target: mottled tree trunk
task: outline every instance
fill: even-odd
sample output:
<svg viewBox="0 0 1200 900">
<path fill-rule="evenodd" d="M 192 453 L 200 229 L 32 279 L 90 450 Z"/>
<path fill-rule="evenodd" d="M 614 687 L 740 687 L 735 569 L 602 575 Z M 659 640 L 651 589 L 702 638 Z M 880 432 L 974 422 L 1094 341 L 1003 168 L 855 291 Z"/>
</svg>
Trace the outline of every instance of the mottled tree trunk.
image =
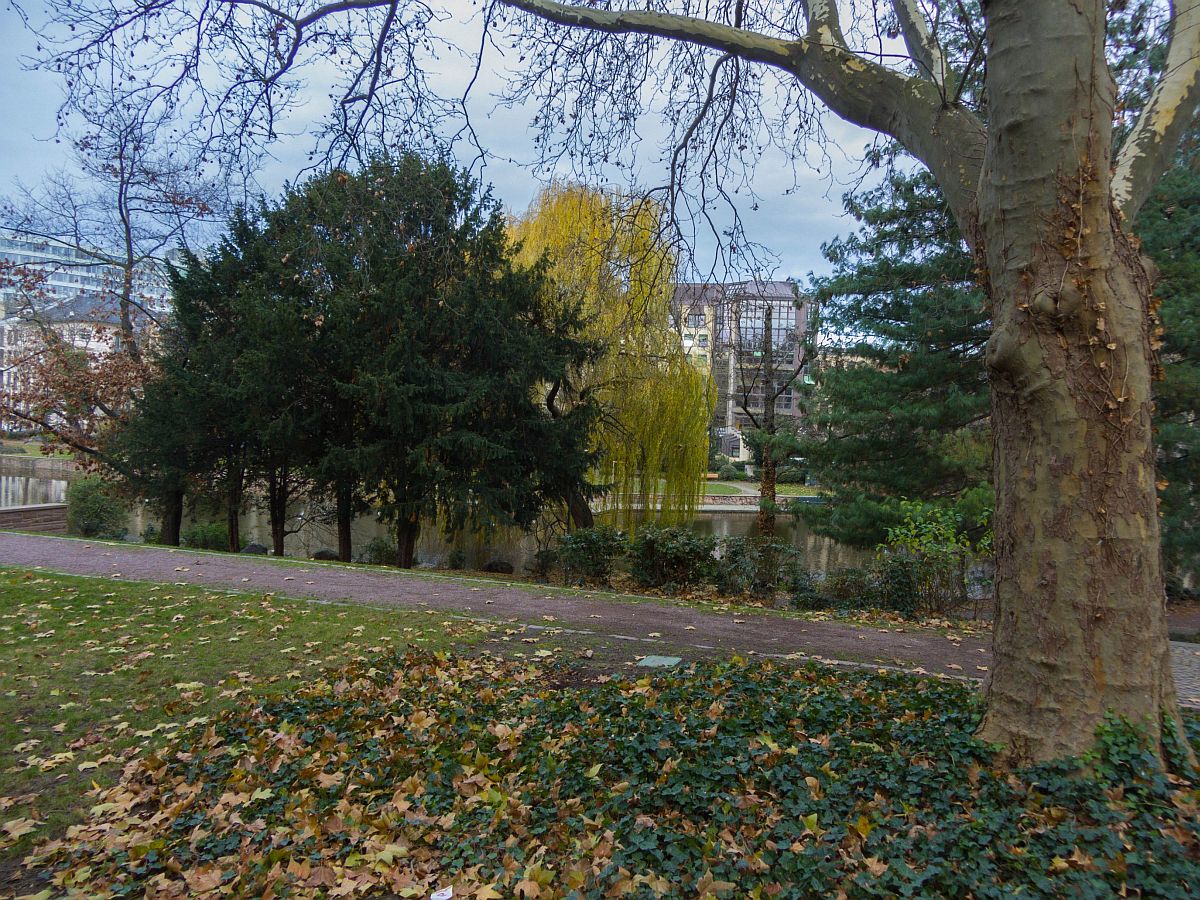
<svg viewBox="0 0 1200 900">
<path fill-rule="evenodd" d="M 351 528 L 353 517 L 352 488 L 348 483 L 339 482 L 336 488 L 336 504 L 338 539 L 338 549 L 339 559 L 344 562 L 350 562 L 352 558 L 352 537 Z"/>
<path fill-rule="evenodd" d="M 228 544 L 228 550 L 235 553 L 241 551 L 240 528 L 240 516 L 243 499 L 244 471 L 239 467 L 231 467 L 227 492 L 226 505 Z"/>
<path fill-rule="evenodd" d="M 570 523 L 573 528 L 589 528 L 594 527 L 594 515 L 585 497 L 578 490 L 573 490 L 568 497 L 568 511 L 570 519 Z"/>
<path fill-rule="evenodd" d="M 279 467 L 271 470 L 268 479 L 268 505 L 272 543 L 272 552 L 277 556 L 283 556 L 285 552 L 287 506 L 289 497 L 288 484 L 288 473 L 286 467 Z"/>
<path fill-rule="evenodd" d="M 1155 740 L 1165 720 L 1178 724 L 1161 579 L 1151 419 L 1152 325 L 1150 278 L 1109 197 L 1113 86 L 1103 58 L 1104 2 L 1094 0 L 1078 5 L 993 0 L 989 12 L 989 141 L 979 201 L 980 236 L 993 306 L 994 330 L 987 349 L 993 403 L 996 587 L 995 655 L 981 737 L 1002 743 L 1013 761 L 1051 758 L 1087 748 L 1107 711 L 1146 726 Z"/>
</svg>

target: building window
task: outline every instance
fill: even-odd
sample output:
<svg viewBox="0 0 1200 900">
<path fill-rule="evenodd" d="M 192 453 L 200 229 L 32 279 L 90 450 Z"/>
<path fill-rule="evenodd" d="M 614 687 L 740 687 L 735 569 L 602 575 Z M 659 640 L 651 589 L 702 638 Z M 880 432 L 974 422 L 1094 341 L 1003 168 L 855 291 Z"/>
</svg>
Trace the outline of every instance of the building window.
<svg viewBox="0 0 1200 900">
<path fill-rule="evenodd" d="M 706 333 L 698 334 L 697 341 L 699 348 L 708 348 L 708 336 Z"/>
<path fill-rule="evenodd" d="M 687 317 L 686 324 L 688 328 L 701 328 L 705 324 L 703 312 L 690 312 Z"/>
</svg>

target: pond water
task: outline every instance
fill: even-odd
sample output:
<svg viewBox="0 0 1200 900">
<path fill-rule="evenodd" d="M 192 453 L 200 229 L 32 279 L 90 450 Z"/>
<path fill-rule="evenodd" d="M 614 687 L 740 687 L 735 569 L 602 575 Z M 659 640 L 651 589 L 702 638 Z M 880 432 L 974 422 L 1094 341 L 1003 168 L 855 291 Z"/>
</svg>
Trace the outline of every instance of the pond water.
<svg viewBox="0 0 1200 900">
<path fill-rule="evenodd" d="M 436 525 L 423 527 L 417 546 L 418 565 L 446 568 L 455 549 L 461 553 L 466 568 L 479 569 L 492 560 L 502 560 L 513 565 L 515 572 L 523 574 L 537 549 L 536 539 L 513 529 L 497 529 L 490 534 L 463 534 L 449 542 Z M 780 515 L 777 520 L 777 538 L 799 548 L 808 568 L 817 571 L 862 564 L 871 554 L 813 534 L 807 526 L 788 515 Z M 297 530 L 284 541 L 287 556 L 308 557 L 322 549 L 335 549 L 337 545 L 336 525 L 327 512 L 305 505 L 295 508 L 290 526 Z M 754 535 L 756 528 L 756 512 L 749 508 L 745 511 L 700 512 L 690 525 L 698 531 L 720 538 Z M 352 527 L 353 548 L 356 557 L 374 540 L 395 541 L 388 527 L 368 514 L 356 519 Z M 269 519 L 265 511 L 252 507 L 240 519 L 242 543 L 256 542 L 270 547 Z M 155 518 L 135 509 L 129 528 L 131 538 L 136 539 Z M 203 521 L 217 520 L 220 516 L 214 515 Z M 184 524 L 185 529 L 192 520 L 189 515 Z"/>
<path fill-rule="evenodd" d="M 418 562 L 437 567 L 447 567 L 453 551 L 459 550 L 468 568 L 481 568 L 491 560 L 502 560 L 513 565 L 516 572 L 523 573 L 538 547 L 534 538 L 512 529 L 498 529 L 490 534 L 465 534 L 448 541 L 436 526 L 423 527 L 417 549 Z M 870 554 L 813 534 L 806 525 L 787 515 L 777 517 L 777 538 L 800 548 L 807 567 L 816 571 L 862 564 Z M 293 508 L 290 526 L 296 530 L 286 538 L 285 549 L 288 556 L 309 557 L 318 550 L 337 547 L 336 525 L 327 511 L 307 503 Z M 15 506 L 64 502 L 66 480 L 18 475 L 0 475 L 0 509 Z M 695 530 L 718 538 L 752 536 L 756 529 L 756 512 L 751 507 L 743 511 L 699 512 L 690 524 Z M 393 540 L 388 528 L 372 515 L 359 517 L 353 524 L 353 550 L 358 556 L 372 540 Z M 264 510 L 251 506 L 241 518 L 242 543 L 256 542 L 270 546 L 269 520 Z M 138 540 L 149 524 L 158 524 L 144 506 L 133 509 L 128 526 L 130 540 Z M 195 519 L 202 521 L 221 520 L 219 514 L 185 517 L 185 528 Z"/>
<path fill-rule="evenodd" d="M 0 508 L 8 508 L 18 506 L 63 503 L 67 481 L 62 480 L 13 475 L 0 475 Z"/>
</svg>

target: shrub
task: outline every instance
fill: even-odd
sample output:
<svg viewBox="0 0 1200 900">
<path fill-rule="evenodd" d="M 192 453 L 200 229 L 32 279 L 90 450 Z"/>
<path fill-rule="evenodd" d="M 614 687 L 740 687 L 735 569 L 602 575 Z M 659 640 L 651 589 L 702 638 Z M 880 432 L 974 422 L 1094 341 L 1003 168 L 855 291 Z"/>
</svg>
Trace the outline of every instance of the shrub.
<svg viewBox="0 0 1200 900">
<path fill-rule="evenodd" d="M 884 553 L 877 558 L 871 569 L 874 583 L 872 592 L 874 603 L 881 609 L 909 616 L 918 612 L 920 605 L 920 586 L 923 576 L 921 570 L 924 563 L 918 558 L 910 555 L 897 553 Z"/>
<path fill-rule="evenodd" d="M 547 580 L 557 564 L 557 551 L 553 548 L 543 547 L 536 550 L 527 566 L 527 573 L 539 580 Z"/>
<path fill-rule="evenodd" d="M 463 549 L 456 547 L 449 552 L 447 559 L 447 568 L 454 570 L 460 570 L 466 568 L 466 555 Z"/>
<path fill-rule="evenodd" d="M 582 528 L 566 534 L 560 540 L 556 556 L 565 578 L 569 582 L 595 581 L 605 583 L 610 579 L 615 562 L 626 553 L 627 539 L 625 533 L 610 525 L 602 525 L 591 528 Z"/>
<path fill-rule="evenodd" d="M 195 524 L 182 531 L 180 537 L 181 544 L 186 547 L 210 550 L 229 550 L 229 535 L 227 526 L 223 523 L 208 523 L 206 524 Z"/>
<path fill-rule="evenodd" d="M 723 480 L 740 480 L 743 476 L 743 472 L 731 465 L 727 463 L 718 470 L 718 477 Z"/>
<path fill-rule="evenodd" d="M 807 469 L 801 466 L 788 465 L 779 467 L 776 474 L 776 482 L 780 484 L 804 484 L 807 476 Z"/>
<path fill-rule="evenodd" d="M 845 567 L 829 571 L 821 584 L 820 593 L 828 601 L 827 605 L 851 608 L 869 608 L 876 605 L 874 580 L 868 570 L 856 567 Z"/>
<path fill-rule="evenodd" d="M 376 536 L 358 554 L 356 561 L 362 563 L 376 565 L 399 565 L 399 553 L 396 545 L 383 536 Z"/>
<path fill-rule="evenodd" d="M 914 609 L 942 613 L 966 601 L 965 573 L 974 555 L 971 542 L 960 528 L 960 517 L 954 510 L 911 501 L 904 501 L 899 505 L 905 520 L 888 530 L 886 544 L 879 547 L 881 554 L 905 556 L 915 560 L 914 570 L 915 576 Z M 986 534 L 981 543 L 990 548 L 990 538 Z"/>
<path fill-rule="evenodd" d="M 696 581 L 707 580 L 713 568 L 716 542 L 712 536 L 702 535 L 684 526 L 661 527 L 648 525 L 640 529 L 630 544 L 629 553 L 631 576 L 642 586 L 655 588 L 664 587 L 682 588 Z"/>
<path fill-rule="evenodd" d="M 141 538 L 144 543 L 158 543 L 160 533 L 158 527 L 153 523 L 147 523 L 142 533 Z"/>
<path fill-rule="evenodd" d="M 800 610 L 812 610 L 825 608 L 828 604 L 820 591 L 820 583 L 814 575 L 804 566 L 798 564 L 793 567 L 787 589 L 793 607 Z"/>
<path fill-rule="evenodd" d="M 68 529 L 71 533 L 86 537 L 114 539 L 123 539 L 126 534 L 127 511 L 124 503 L 112 494 L 103 480 L 95 475 L 71 481 L 66 490 Z"/>
<path fill-rule="evenodd" d="M 781 589 L 789 589 L 798 571 L 802 570 L 799 551 L 791 545 L 752 537 L 726 538 L 721 544 L 721 554 L 715 565 L 714 584 L 721 593 L 730 595 L 747 594 L 759 598 L 771 598 Z"/>
<path fill-rule="evenodd" d="M 719 555 L 713 570 L 713 584 L 721 594 L 734 595 L 748 593 L 754 581 L 755 571 L 753 543 L 751 538 L 734 537 L 721 540 Z"/>
</svg>

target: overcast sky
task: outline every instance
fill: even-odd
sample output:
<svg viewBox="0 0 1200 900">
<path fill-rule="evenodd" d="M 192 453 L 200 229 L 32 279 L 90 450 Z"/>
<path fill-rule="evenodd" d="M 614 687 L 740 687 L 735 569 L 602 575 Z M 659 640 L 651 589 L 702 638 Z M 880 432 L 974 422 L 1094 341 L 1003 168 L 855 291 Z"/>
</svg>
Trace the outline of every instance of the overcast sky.
<svg viewBox="0 0 1200 900">
<path fill-rule="evenodd" d="M 757 210 L 742 209 L 752 238 L 770 249 L 781 260 L 774 277 L 805 277 L 810 271 L 827 272 L 829 267 L 820 254 L 820 243 L 849 230 L 853 224 L 842 215 L 841 195 L 858 170 L 854 159 L 870 139 L 868 133 L 836 121 L 829 122 L 831 135 L 846 154 L 834 151 L 834 172 L 801 170 L 798 189 L 782 160 L 764 160 L 753 182 L 760 199 Z M 4 50 L 0 80 L 0 194 L 12 194 L 16 178 L 32 183 L 48 168 L 60 167 L 67 162 L 63 146 L 55 143 L 55 113 L 60 95 L 59 81 L 50 73 L 23 71 L 19 58 L 33 51 L 33 44 L 11 7 L 0 9 L 0 29 Z M 499 76 L 485 71 L 472 113 L 483 144 L 501 159 L 490 162 L 484 174 L 505 206 L 518 212 L 525 208 L 541 185 L 527 165 L 533 161 L 526 133 L 528 114 L 518 110 L 494 110 L 489 93 L 499 85 Z M 269 193 L 278 191 L 284 181 L 295 176 L 309 145 L 300 138 L 276 147 L 277 160 L 260 172 L 259 181 Z M 647 146 L 647 157 L 638 174 L 647 183 L 662 184 L 666 179 L 653 160 L 658 155 Z M 312 105 L 315 110 L 329 101 L 315 90 Z"/>
</svg>

